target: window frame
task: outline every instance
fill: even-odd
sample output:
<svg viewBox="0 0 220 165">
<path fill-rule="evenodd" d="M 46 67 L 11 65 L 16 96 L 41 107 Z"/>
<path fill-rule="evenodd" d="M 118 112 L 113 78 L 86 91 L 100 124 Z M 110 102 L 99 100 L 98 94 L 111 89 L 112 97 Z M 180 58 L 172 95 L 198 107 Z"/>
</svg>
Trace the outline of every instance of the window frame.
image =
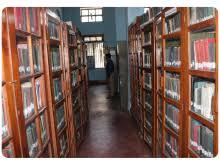
<svg viewBox="0 0 220 165">
<path fill-rule="evenodd" d="M 101 7 L 84 7 L 80 8 L 80 17 L 81 23 L 98 23 L 103 22 L 103 8 Z M 95 17 L 94 20 L 95 21 L 91 21 L 89 18 L 90 16 Z M 83 16 L 85 18 L 87 18 L 87 21 L 82 21 Z M 98 22 L 97 17 L 101 17 L 102 19 L 100 22 L 99 20 Z M 97 10 L 101 10 L 101 14 L 97 14 Z M 91 15 L 90 14 L 92 10 L 93 12 L 93 9 L 95 13 Z M 82 14 L 83 11 L 87 11 L 87 14 Z"/>
</svg>

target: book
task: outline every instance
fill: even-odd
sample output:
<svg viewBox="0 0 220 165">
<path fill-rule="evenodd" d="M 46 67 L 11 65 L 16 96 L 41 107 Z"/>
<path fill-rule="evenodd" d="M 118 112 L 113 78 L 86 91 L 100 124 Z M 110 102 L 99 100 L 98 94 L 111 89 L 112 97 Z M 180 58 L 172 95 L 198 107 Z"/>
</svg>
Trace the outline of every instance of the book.
<svg viewBox="0 0 220 165">
<path fill-rule="evenodd" d="M 180 131 L 179 130 L 179 109 L 176 107 L 168 103 L 166 103 L 165 116 L 165 122 L 168 127 L 172 129 L 176 132 Z"/>
<path fill-rule="evenodd" d="M 26 83 L 22 83 L 21 86 L 22 93 L 23 109 L 24 115 L 25 119 L 26 119 L 33 115 L 34 113 L 34 102 L 33 97 L 32 86 L 31 82 L 24 82 Z"/>
<path fill-rule="evenodd" d="M 39 19 L 38 12 L 37 8 L 34 7 L 30 7 L 29 9 L 28 7 L 30 19 L 30 28 L 32 33 L 38 34 L 39 32 Z"/>
<path fill-rule="evenodd" d="M 177 139 L 172 136 L 166 132 L 165 135 L 165 153 L 169 154 L 168 155 L 168 156 L 172 157 L 176 157 L 174 158 L 178 157 L 178 144 Z"/>
<path fill-rule="evenodd" d="M 34 68 L 34 72 L 36 73 L 41 71 L 41 59 L 40 48 L 40 44 L 38 40 L 33 40 L 32 43 L 32 52 L 33 56 Z"/>
<path fill-rule="evenodd" d="M 13 145 L 10 143 L 8 144 L 4 147 L 2 149 L 2 155 L 7 158 L 14 158 L 15 156 L 14 157 Z"/>
<path fill-rule="evenodd" d="M 178 12 L 176 13 L 171 15 L 165 18 L 165 33 L 168 34 L 173 33 L 179 31 L 180 31 L 181 20 L 180 13 Z"/>
<path fill-rule="evenodd" d="M 150 130 L 152 130 L 152 123 L 153 125 L 152 119 L 152 115 L 146 113 L 146 119 L 145 124 L 146 122 L 146 127 Z"/>
<path fill-rule="evenodd" d="M 20 76 L 22 76 L 30 74 L 31 71 L 29 58 L 28 47 L 28 45 L 26 44 L 17 44 L 18 59 L 19 61 L 19 72 Z"/>
<path fill-rule="evenodd" d="M 206 31 L 191 33 L 191 38 L 190 36 L 191 42 L 191 67 L 192 69 L 205 70 L 214 70 L 216 66 L 216 54 L 215 56 L 216 50 L 215 31 L 209 30 L 211 31 Z"/>
<path fill-rule="evenodd" d="M 166 96 L 170 98 L 175 100 L 179 100 L 180 98 L 180 75 L 175 73 L 168 73 L 167 71 L 165 81 L 165 92 Z"/>
<path fill-rule="evenodd" d="M 29 156 L 31 157 L 35 157 L 39 150 L 38 145 L 38 140 L 36 128 L 36 124 L 34 122 L 32 123 L 31 124 L 27 126 L 26 131 L 27 140 L 29 152 Z"/>
<path fill-rule="evenodd" d="M 67 150 L 68 146 L 67 141 L 67 136 L 65 131 L 61 136 L 59 140 L 60 148 L 61 151 L 60 152 L 61 157 L 63 157 Z"/>
<path fill-rule="evenodd" d="M 146 75 L 144 77 L 145 87 L 149 88 L 147 89 L 152 89 L 152 78 L 151 73 L 147 72 L 146 71 L 144 75 Z"/>
<path fill-rule="evenodd" d="M 189 8 L 190 10 L 190 24 L 194 24 L 197 23 L 213 18 L 215 15 L 215 8 L 211 7 L 191 7 Z"/>
<path fill-rule="evenodd" d="M 43 107 L 42 98 L 42 91 L 41 87 L 42 89 L 40 81 L 41 83 L 41 80 L 39 79 L 40 78 L 36 79 L 35 84 L 36 95 L 37 101 L 37 106 L 39 111 L 41 107 L 42 108 Z"/>
<path fill-rule="evenodd" d="M 56 102 L 62 99 L 63 97 L 62 86 L 61 82 L 61 78 L 54 78 L 53 80 L 54 94 L 54 99 Z"/>
<path fill-rule="evenodd" d="M 213 131 L 212 131 L 204 125 L 202 124 L 198 121 L 192 118 L 191 117 L 190 142 L 190 148 L 194 151 L 201 157 L 213 157 L 213 152 L 214 142 L 213 135 L 214 135 Z"/>
<path fill-rule="evenodd" d="M 165 65 L 171 67 L 179 67 L 181 65 L 180 52 L 180 40 L 166 40 L 166 49 L 165 53 L 166 51 L 165 56 Z"/>
<path fill-rule="evenodd" d="M 59 47 L 51 47 L 51 57 L 52 71 L 56 71 L 61 69 L 60 56 L 60 54 Z"/>
<path fill-rule="evenodd" d="M 45 114 L 42 114 L 40 117 L 40 123 L 41 135 L 41 139 L 43 143 L 44 144 L 45 144 L 48 136 L 47 133 L 46 127 L 46 123 Z"/>
<path fill-rule="evenodd" d="M 52 39 L 59 40 L 59 26 L 55 23 L 51 21 L 48 21 L 48 32 L 51 40 Z"/>
<path fill-rule="evenodd" d="M 61 130 L 62 126 L 63 128 L 65 124 L 65 116 L 64 109 L 64 105 L 60 106 L 60 107 L 56 109 L 56 117 L 57 127 L 58 131 Z"/>
<path fill-rule="evenodd" d="M 196 113 L 204 117 L 209 120 L 213 121 L 214 120 L 213 116 L 213 103 L 214 99 L 215 85 L 213 82 L 197 77 L 192 77 L 192 86 L 191 105 L 191 110 Z"/>
<path fill-rule="evenodd" d="M 144 67 L 150 68 L 151 66 L 151 51 L 148 49 L 144 49 Z"/>
<path fill-rule="evenodd" d="M 4 97 L 4 93 L 2 91 L 2 111 L 1 109 L 2 113 L 2 136 L 3 138 L 9 135 L 8 134 L 7 120 L 5 112 L 6 111 L 6 107 L 5 103 L 6 101 Z"/>
<path fill-rule="evenodd" d="M 14 16 L 15 21 L 15 25 L 16 29 L 22 30 L 23 31 L 27 31 L 27 23 L 26 12 L 26 8 L 24 7 L 14 7 L 14 14 L 15 18 Z"/>
</svg>

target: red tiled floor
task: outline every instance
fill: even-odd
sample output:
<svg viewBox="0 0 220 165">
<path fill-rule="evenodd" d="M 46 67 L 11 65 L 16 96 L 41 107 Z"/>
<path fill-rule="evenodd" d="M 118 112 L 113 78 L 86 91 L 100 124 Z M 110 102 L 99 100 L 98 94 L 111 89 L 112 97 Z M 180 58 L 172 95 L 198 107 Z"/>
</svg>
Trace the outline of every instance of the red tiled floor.
<svg viewBox="0 0 220 165">
<path fill-rule="evenodd" d="M 105 85 L 101 85 L 95 86 L 90 87 L 89 92 L 89 98 L 90 118 L 87 135 L 84 141 L 81 145 L 77 153 L 77 157 L 151 157 L 150 151 L 147 147 L 138 136 L 136 125 L 130 115 L 126 112 L 120 110 L 120 98 L 116 96 L 113 100 L 106 99 L 107 95 L 107 89 Z"/>
</svg>

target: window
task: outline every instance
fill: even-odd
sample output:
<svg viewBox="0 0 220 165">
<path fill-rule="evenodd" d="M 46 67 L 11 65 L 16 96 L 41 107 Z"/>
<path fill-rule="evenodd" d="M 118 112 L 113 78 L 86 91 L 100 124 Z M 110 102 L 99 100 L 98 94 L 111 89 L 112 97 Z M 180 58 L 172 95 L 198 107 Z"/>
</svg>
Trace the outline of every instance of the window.
<svg viewBox="0 0 220 165">
<path fill-rule="evenodd" d="M 103 21 L 102 8 L 80 8 L 81 23 L 82 22 L 101 22 Z"/>
<path fill-rule="evenodd" d="M 103 36 L 101 35 L 98 35 L 94 36 L 86 36 L 85 35 L 84 40 L 87 46 L 87 53 L 88 59 L 87 59 L 89 63 L 89 59 L 91 59 L 91 61 L 95 61 L 92 63 L 96 63 L 94 65 L 95 68 L 104 68 L 104 61 L 105 55 L 104 57 L 103 40 Z M 90 64 L 90 65 L 94 66 L 91 64 Z"/>
</svg>

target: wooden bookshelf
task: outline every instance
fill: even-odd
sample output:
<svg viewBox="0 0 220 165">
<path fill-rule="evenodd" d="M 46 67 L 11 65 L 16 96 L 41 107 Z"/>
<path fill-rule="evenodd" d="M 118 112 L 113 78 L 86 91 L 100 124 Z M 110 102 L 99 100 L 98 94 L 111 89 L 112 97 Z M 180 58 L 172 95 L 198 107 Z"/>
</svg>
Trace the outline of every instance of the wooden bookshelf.
<svg viewBox="0 0 220 165">
<path fill-rule="evenodd" d="M 44 56 L 43 49 L 43 42 L 42 23 L 40 19 L 42 12 L 41 8 L 6 8 L 4 11 L 4 19 L 5 33 L 2 34 L 6 40 L 3 40 L 5 46 L 7 45 L 7 52 L 3 53 L 3 78 L 5 79 L 4 90 L 4 96 L 6 99 L 6 109 L 10 124 L 9 123 L 9 128 L 13 128 L 10 132 L 11 139 L 4 142 L 14 145 L 13 157 L 51 157 L 52 155 L 51 141 L 49 127 L 50 129 L 49 121 L 50 123 L 48 111 L 47 98 L 45 95 L 45 77 L 46 75 L 43 63 Z M 22 18 L 24 23 L 19 26 L 16 22 L 19 16 L 14 13 L 22 10 L 23 14 Z M 25 56 L 27 61 L 24 64 L 23 57 Z M 9 95 L 14 97 L 9 98 Z M 8 19 L 13 18 L 15 19 Z"/>
<path fill-rule="evenodd" d="M 197 18 L 201 21 L 196 20 L 194 24 L 191 19 L 196 19 L 193 17 L 200 17 L 201 15 L 192 15 L 196 8 L 178 8 L 166 7 L 159 11 L 154 8 L 150 8 L 147 12 L 148 16 L 142 17 L 144 21 L 140 24 L 141 29 L 150 29 L 153 33 L 152 37 L 153 39 L 152 43 L 146 43 L 142 44 L 142 57 L 144 62 L 144 49 L 151 50 L 153 45 L 153 52 L 152 63 L 153 67 L 143 67 L 143 76 L 139 77 L 135 75 L 136 71 L 135 66 L 137 62 L 135 54 L 136 47 L 135 43 L 135 35 L 140 27 L 134 26 L 138 23 L 134 22 L 129 26 L 129 50 L 130 64 L 131 86 L 131 99 L 132 112 L 141 112 L 140 107 L 136 106 L 135 91 L 137 91 L 137 82 L 142 81 L 143 92 L 151 92 L 150 88 L 144 87 L 144 72 L 148 72 L 152 74 L 152 82 L 153 104 L 152 108 L 153 120 L 153 131 L 151 135 L 155 141 L 149 146 L 152 150 L 153 156 L 158 157 L 214 157 L 218 152 L 218 105 L 217 101 L 218 95 L 218 46 L 213 49 L 211 44 L 218 42 L 218 29 L 216 28 L 218 24 L 218 15 L 214 8 L 213 16 L 210 15 L 206 18 Z M 191 106 L 191 100 L 194 99 L 194 93 L 202 86 L 194 89 L 194 82 L 198 81 L 204 83 L 208 83 L 203 90 L 209 90 L 207 94 L 207 104 L 197 105 L 198 109 L 202 106 L 212 106 L 210 115 L 204 112 L 195 111 L 193 107 L 202 98 L 198 96 Z M 206 55 L 199 57 L 193 58 L 192 51 L 192 46 L 199 43 L 195 41 L 198 37 L 201 43 L 206 41 L 201 40 L 208 40 L 210 45 L 207 54 L 214 53 L 214 59 L 211 55 L 207 60 Z M 169 63 L 169 47 L 174 47 L 180 54 L 174 62 Z M 199 8 L 199 13 L 209 14 L 212 13 L 212 8 Z M 169 84 L 171 80 L 180 84 L 179 88 L 170 88 Z M 168 114 L 175 110 L 178 115 L 170 121 Z M 199 138 L 206 138 L 209 144 L 203 139 L 196 144 L 195 139 L 199 131 Z M 169 27 L 168 24 L 176 21 L 177 24 Z M 150 135 L 150 131 L 145 124 L 144 128 Z M 196 34 L 203 33 L 202 39 Z M 207 51 L 207 47 L 204 46 L 204 51 Z M 198 51 L 198 48 L 194 48 L 193 51 Z M 191 66 L 198 67 L 199 69 L 192 68 Z M 142 35 L 142 40 L 144 39 L 144 35 Z M 200 60 L 195 62 L 191 60 Z M 200 68 L 202 65 L 205 69 Z M 149 110 L 145 111 L 150 114 Z M 206 39 L 210 36 L 210 40 Z M 179 91 L 179 95 L 175 94 Z M 191 125 L 196 123 L 198 125 Z M 174 89 L 174 91 L 169 92 Z M 214 94 L 212 95 L 212 90 Z M 211 67 L 212 69 L 207 68 Z"/>
<path fill-rule="evenodd" d="M 143 99 L 142 104 L 143 102 L 143 120 L 144 128 L 146 128 L 144 131 L 144 140 L 149 147 L 150 147 L 152 151 L 152 155 L 154 155 L 155 149 L 155 127 L 154 120 L 155 112 L 154 108 L 155 100 L 155 95 L 154 88 L 155 90 L 154 83 L 154 67 L 155 63 L 154 56 L 155 58 L 154 51 L 155 51 L 154 36 L 155 31 L 154 30 L 154 24 L 151 10 L 149 7 L 149 11 L 143 15 L 142 16 L 142 17 L 148 14 L 149 20 L 143 20 L 142 24 L 140 25 L 141 29 L 141 41 L 142 63 L 142 90 L 143 96 L 142 94 Z"/>
</svg>

